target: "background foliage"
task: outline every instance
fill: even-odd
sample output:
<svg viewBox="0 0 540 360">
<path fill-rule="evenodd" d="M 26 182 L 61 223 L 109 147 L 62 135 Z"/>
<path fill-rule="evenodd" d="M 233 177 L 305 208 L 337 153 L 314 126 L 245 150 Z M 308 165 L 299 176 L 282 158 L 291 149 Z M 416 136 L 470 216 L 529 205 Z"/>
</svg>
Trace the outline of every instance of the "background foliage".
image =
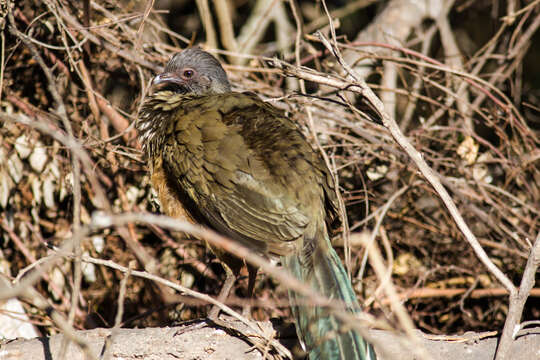
<svg viewBox="0 0 540 360">
<path fill-rule="evenodd" d="M 222 58 L 236 91 L 253 91 L 291 114 L 314 144 L 321 144 L 337 174 L 345 202 L 350 230 L 356 233 L 375 229 L 393 279 L 417 327 L 436 334 L 501 329 L 507 310 L 506 292 L 476 257 L 435 193 L 387 132 L 354 97 L 319 84 L 286 77 L 264 59 L 275 57 L 328 74 L 346 77 L 346 71 L 321 42 L 321 37 L 335 40 L 344 60 L 378 92 L 410 141 L 438 174 L 493 262 L 518 285 L 531 243 L 540 229 L 540 182 L 538 136 L 540 125 L 540 46 L 538 1 L 448 1 L 446 9 L 412 9 L 412 15 L 385 13 L 396 1 L 326 1 L 333 22 L 331 27 L 323 3 L 312 1 L 298 3 L 231 1 L 225 14 L 216 0 L 206 12 L 203 2 L 181 1 L 32 1 L 9 2 L 11 17 L 3 17 L 0 115 L 0 272 L 13 280 L 53 253 L 90 221 L 93 211 L 124 212 L 158 211 L 133 127 L 138 108 L 152 78 L 173 53 L 192 44 L 202 44 Z M 154 226 L 131 225 L 86 233 L 77 249 L 84 255 L 107 260 L 153 273 L 204 293 L 216 295 L 224 277 L 221 266 L 201 242 Z M 82 263 L 82 274 L 69 256 L 48 268 L 35 287 L 60 313 L 71 314 L 76 329 L 113 326 L 123 274 L 101 265 Z M 128 327 L 158 326 L 205 315 L 207 307 L 144 279 L 129 277 L 121 325 Z M 394 321 L 372 271 L 363 269 L 364 248 L 352 241 L 351 271 L 356 288 L 370 313 Z M 286 289 L 268 277 L 259 275 L 253 312 L 254 319 L 288 316 Z M 23 308 L 43 335 L 58 331 L 48 314 L 27 302 Z M 534 288 L 526 307 L 524 320 L 540 317 L 539 290 Z M 80 158 L 58 138 L 72 135 L 82 147 L 78 150 L 89 157 L 79 170 L 75 169 Z M 236 286 L 239 302 L 247 284 L 243 279 Z M 343 104 L 347 101 L 366 111 L 362 115 Z M 344 242 L 336 239 L 341 250 Z"/>
</svg>

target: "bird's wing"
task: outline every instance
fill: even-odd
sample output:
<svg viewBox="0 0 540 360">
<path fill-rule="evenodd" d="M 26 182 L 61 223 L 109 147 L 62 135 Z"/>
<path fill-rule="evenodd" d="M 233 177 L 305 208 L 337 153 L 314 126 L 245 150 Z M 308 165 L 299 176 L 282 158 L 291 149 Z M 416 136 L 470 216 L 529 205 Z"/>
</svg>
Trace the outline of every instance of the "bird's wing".
<svg viewBox="0 0 540 360">
<path fill-rule="evenodd" d="M 295 248 L 297 239 L 301 237 L 310 221 L 318 221 L 320 214 L 311 214 L 310 209 L 321 211 L 325 195 L 321 180 L 325 176 L 311 163 L 319 159 L 291 120 L 284 117 L 279 111 L 265 104 L 257 98 L 246 94 L 223 94 L 194 100 L 183 104 L 169 130 L 163 153 L 163 164 L 170 176 L 171 183 L 191 202 L 193 209 L 189 210 L 200 221 L 258 250 L 279 255 L 287 254 Z"/>
</svg>

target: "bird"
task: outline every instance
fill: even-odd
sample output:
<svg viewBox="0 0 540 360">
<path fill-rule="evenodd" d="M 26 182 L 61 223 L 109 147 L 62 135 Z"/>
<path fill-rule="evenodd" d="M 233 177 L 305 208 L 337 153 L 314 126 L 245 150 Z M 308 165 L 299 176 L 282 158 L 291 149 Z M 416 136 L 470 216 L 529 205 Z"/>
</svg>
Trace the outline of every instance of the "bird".
<svg viewBox="0 0 540 360">
<path fill-rule="evenodd" d="M 321 295 L 344 304 L 347 313 L 358 314 L 361 309 L 346 271 L 330 240 L 341 226 L 336 189 L 333 176 L 321 154 L 312 147 L 298 126 L 285 112 L 266 102 L 252 92 L 233 92 L 227 75 L 220 62 L 214 56 L 198 47 L 191 47 L 174 54 L 167 63 L 163 71 L 153 79 L 153 92 L 145 98 L 136 121 L 139 139 L 148 164 L 152 185 L 158 194 L 162 210 L 167 215 L 206 226 L 246 247 L 259 255 L 279 260 L 287 271 Z M 289 290 L 289 297 L 299 339 L 310 360 L 320 359 L 331 360 L 376 359 L 374 348 L 357 331 L 347 327 L 330 311 L 314 305 L 293 290 Z M 210 248 L 223 263 L 227 276 L 218 298 L 225 300 L 245 261 L 214 246 Z M 249 272 L 248 295 L 252 295 L 257 269 L 247 263 Z"/>
</svg>

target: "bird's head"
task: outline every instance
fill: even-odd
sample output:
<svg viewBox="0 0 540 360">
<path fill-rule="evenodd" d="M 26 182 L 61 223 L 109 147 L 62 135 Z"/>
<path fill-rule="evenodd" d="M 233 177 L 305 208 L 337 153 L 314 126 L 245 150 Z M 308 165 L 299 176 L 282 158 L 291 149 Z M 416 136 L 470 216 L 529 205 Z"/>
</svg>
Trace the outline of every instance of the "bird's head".
<svg viewBox="0 0 540 360">
<path fill-rule="evenodd" d="M 209 94 L 224 93 L 232 91 L 226 74 L 218 60 L 213 56 L 199 48 L 188 48 L 179 53 L 175 54 L 169 61 L 166 66 L 163 73 L 156 76 L 153 81 L 153 85 L 159 90 L 168 90 L 180 93 L 202 95 Z"/>
</svg>

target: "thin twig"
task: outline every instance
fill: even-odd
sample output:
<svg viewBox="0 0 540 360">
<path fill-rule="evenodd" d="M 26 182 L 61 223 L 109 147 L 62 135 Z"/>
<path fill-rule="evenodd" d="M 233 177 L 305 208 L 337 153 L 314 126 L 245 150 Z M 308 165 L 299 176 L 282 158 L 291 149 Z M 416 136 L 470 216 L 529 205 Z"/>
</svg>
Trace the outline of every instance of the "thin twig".
<svg viewBox="0 0 540 360">
<path fill-rule="evenodd" d="M 519 322 L 522 316 L 524 306 L 535 283 L 536 277 L 536 272 L 540 263 L 540 232 L 539 232 L 533 245 L 531 248 L 530 253 L 522 278 L 519 291 L 510 294 L 510 300 L 508 313 L 498 347 L 495 360 L 503 360 L 512 358 L 510 353 L 514 339 L 520 328 Z"/>
</svg>

